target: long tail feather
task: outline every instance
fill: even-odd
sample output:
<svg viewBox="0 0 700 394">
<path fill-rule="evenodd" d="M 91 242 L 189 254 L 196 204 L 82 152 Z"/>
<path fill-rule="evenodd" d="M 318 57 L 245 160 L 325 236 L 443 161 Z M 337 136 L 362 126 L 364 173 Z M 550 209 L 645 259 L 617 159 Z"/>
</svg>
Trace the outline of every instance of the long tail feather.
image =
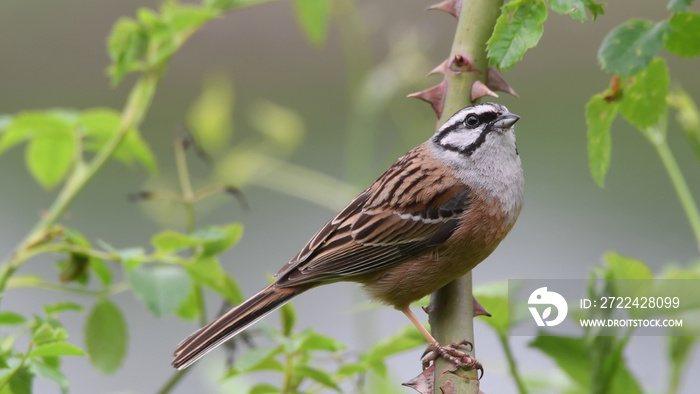
<svg viewBox="0 0 700 394">
<path fill-rule="evenodd" d="M 171 365 L 180 370 L 186 368 L 210 351 L 286 303 L 304 290 L 292 288 L 280 288 L 270 285 L 258 293 L 204 327 L 195 332 L 181 342 L 174 351 L 174 359 Z"/>
</svg>

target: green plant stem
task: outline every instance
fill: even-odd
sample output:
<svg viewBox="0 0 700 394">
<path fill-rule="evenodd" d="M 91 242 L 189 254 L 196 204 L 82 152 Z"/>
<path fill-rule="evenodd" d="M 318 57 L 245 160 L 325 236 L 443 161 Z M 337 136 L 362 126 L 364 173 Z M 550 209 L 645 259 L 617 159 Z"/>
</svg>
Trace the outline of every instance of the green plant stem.
<svg viewBox="0 0 700 394">
<path fill-rule="evenodd" d="M 514 380 L 518 388 L 518 392 L 521 394 L 527 394 L 528 392 L 526 387 L 517 369 L 517 365 L 513 356 L 512 350 L 506 335 L 499 335 L 499 339 L 504 350 L 508 363 L 510 373 Z"/>
<path fill-rule="evenodd" d="M 293 368 L 294 364 L 293 361 L 294 354 L 286 354 L 286 359 L 284 367 L 284 373 L 283 384 L 281 394 L 292 394 L 296 391 L 293 385 Z"/>
<path fill-rule="evenodd" d="M 126 135 L 128 131 L 140 124 L 151 103 L 160 74 L 154 70 L 143 74 L 132 89 L 125 107 L 122 113 L 121 121 L 117 132 L 110 138 L 92 160 L 87 165 L 78 163 L 51 206 L 46 213 L 20 243 L 13 254 L 0 266 L 0 300 L 4 292 L 8 280 L 27 258 L 26 254 L 30 253 L 31 248 L 41 242 L 46 232 L 58 219 L 65 211 L 77 195 L 85 186 L 99 171 L 111 156 Z"/>
<path fill-rule="evenodd" d="M 186 223 L 186 231 L 190 234 L 194 232 L 196 227 L 195 204 L 197 200 L 193 189 L 189 173 L 185 152 L 185 146 L 181 138 L 176 138 L 174 145 L 175 157 L 178 177 L 182 193 L 183 202 L 185 207 Z M 206 305 L 202 288 L 198 283 L 193 286 L 198 302 L 199 312 L 199 320 L 200 326 L 205 326 L 207 322 Z"/>
<path fill-rule="evenodd" d="M 472 275 L 470 271 L 463 277 L 453 281 L 433 294 L 431 298 L 429 320 L 432 334 L 438 342 L 445 345 L 457 342 L 465 339 L 474 345 Z M 465 371 L 461 370 L 450 373 L 455 367 L 449 361 L 439 358 L 435 361 L 434 394 L 440 394 L 444 392 L 440 389 L 448 380 L 452 381 L 457 393 L 477 394 L 479 390 L 478 372 L 474 370 Z M 469 355 L 476 357 L 473 346 Z"/>
<path fill-rule="evenodd" d="M 476 71 L 470 72 L 463 72 L 451 70 L 449 66 L 445 73 L 445 78 L 447 86 L 442 114 L 437 125 L 441 125 L 460 109 L 471 104 L 471 88 L 476 79 L 485 82 L 488 69 L 488 60 L 486 52 L 486 42 L 491 37 L 497 19 L 500 15 L 503 1 L 481 0 L 463 0 L 462 6 L 450 55 L 450 59 L 454 59 L 458 55 L 466 55 L 471 67 Z"/>
<path fill-rule="evenodd" d="M 157 392 L 157 394 L 165 394 L 170 392 L 179 382 L 187 373 L 191 368 L 188 368 L 183 370 L 179 370 L 174 373 Z"/>
<path fill-rule="evenodd" d="M 185 148 L 183 142 L 180 138 L 176 138 L 174 145 L 175 157 L 178 177 L 182 192 L 186 214 L 186 228 L 188 233 L 193 232 L 196 226 L 194 206 L 195 202 L 195 197 L 190 178 L 185 153 Z"/>
<path fill-rule="evenodd" d="M 474 72 L 458 72 L 448 67 L 445 73 L 445 81 L 447 85 L 442 113 L 438 123 L 439 128 L 452 114 L 471 103 L 471 86 L 477 80 L 485 81 L 488 68 L 488 61 L 486 53 L 486 43 L 492 34 L 496 21 L 500 14 L 503 1 L 485 0 L 463 0 L 451 52 L 450 59 L 460 56 L 466 57 Z M 444 345 L 466 339 L 474 345 L 472 281 L 471 272 L 456 280 L 434 293 L 431 299 L 430 322 L 434 337 Z M 459 370 L 454 374 L 448 372 L 452 369 L 451 363 L 438 357 L 435 364 L 434 383 L 434 394 L 442 394 L 441 387 L 450 379 L 457 393 L 474 394 L 479 392 L 478 372 L 474 370 L 468 371 Z M 475 356 L 473 347 L 470 355 Z"/>
<path fill-rule="evenodd" d="M 700 212 L 692 194 L 677 162 L 665 138 L 663 139 L 654 139 L 650 138 L 659 155 L 664 166 L 675 189 L 681 204 L 695 236 L 698 249 L 700 250 Z"/>
<path fill-rule="evenodd" d="M 114 253 L 97 250 L 73 244 L 63 243 L 53 243 L 51 244 L 44 244 L 31 248 L 24 256 L 24 260 L 28 259 L 41 254 L 54 252 L 59 253 L 74 253 L 109 261 L 120 261 L 121 257 Z M 185 264 L 188 260 L 174 253 L 154 253 L 154 254 L 142 256 L 140 261 L 145 262 L 154 262 L 176 264 Z"/>
<path fill-rule="evenodd" d="M 128 282 L 120 282 L 101 290 L 93 290 L 77 287 L 72 287 L 60 284 L 52 283 L 41 281 L 34 282 L 29 282 L 17 285 L 13 285 L 11 281 L 7 288 L 34 288 L 42 290 L 54 291 L 94 297 L 102 297 L 106 295 L 115 295 L 127 291 L 130 287 Z"/>
</svg>

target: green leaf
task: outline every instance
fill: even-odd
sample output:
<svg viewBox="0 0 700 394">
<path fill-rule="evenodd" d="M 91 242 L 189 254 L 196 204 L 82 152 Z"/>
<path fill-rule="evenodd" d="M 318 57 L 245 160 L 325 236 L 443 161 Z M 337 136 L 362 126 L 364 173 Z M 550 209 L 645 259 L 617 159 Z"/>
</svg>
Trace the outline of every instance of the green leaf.
<svg viewBox="0 0 700 394">
<path fill-rule="evenodd" d="M 294 354 L 300 351 L 301 347 L 308 337 L 310 337 L 313 332 L 312 328 L 308 328 L 288 338 L 277 335 L 275 339 L 280 343 L 284 345 L 284 352 L 287 354 Z"/>
<path fill-rule="evenodd" d="M 220 153 L 228 148 L 233 130 L 232 113 L 234 102 L 233 87 L 230 79 L 224 74 L 213 74 L 205 77 L 203 91 L 189 109 L 187 118 L 189 126 L 198 144 L 204 151 L 214 154 Z"/>
<path fill-rule="evenodd" d="M 676 87 L 671 92 L 668 98 L 668 104 L 677 111 L 676 119 L 682 130 L 687 142 L 696 155 L 696 159 L 700 162 L 700 112 L 692 97 L 680 88 Z"/>
<path fill-rule="evenodd" d="M 314 368 L 307 365 L 297 365 L 294 370 L 296 375 L 301 377 L 308 378 L 324 386 L 332 389 L 338 392 L 342 392 L 340 388 L 333 380 L 330 374 L 320 369 Z"/>
<path fill-rule="evenodd" d="M 605 14 L 604 7 L 605 3 L 596 3 L 595 1 L 591 0 L 583 0 L 583 2 L 593 16 L 594 21 L 596 19 L 598 15 L 602 15 Z"/>
<path fill-rule="evenodd" d="M 383 360 L 392 355 L 421 346 L 425 346 L 425 339 L 413 325 L 404 327 L 391 337 L 376 342 L 366 353 L 361 356 L 362 361 L 367 363 L 382 376 L 386 375 L 386 368 Z"/>
<path fill-rule="evenodd" d="M 282 330 L 283 335 L 288 337 L 291 336 L 296 322 L 296 313 L 294 308 L 291 303 L 285 303 L 280 309 L 281 318 Z"/>
<path fill-rule="evenodd" d="M 114 303 L 105 298 L 97 303 L 89 315 L 86 323 L 85 332 L 85 336 L 86 348 L 90 357 L 90 361 L 95 368 L 104 373 L 112 373 L 120 367 L 126 354 L 128 340 L 127 327 L 122 312 Z"/>
<path fill-rule="evenodd" d="M 235 223 L 224 226 L 211 226 L 198 229 L 190 235 L 176 232 L 171 230 L 167 230 L 157 234 L 151 240 L 152 244 L 161 252 L 170 252 L 201 245 L 203 255 L 213 255 L 221 253 L 237 243 L 242 235 L 243 227 L 241 224 Z"/>
<path fill-rule="evenodd" d="M 584 389 L 590 388 L 590 375 L 591 367 L 588 352 L 589 350 L 583 339 L 579 338 L 551 336 L 538 336 L 529 345 L 529 346 L 540 350 L 552 358 L 563 371 Z"/>
<path fill-rule="evenodd" d="M 126 156 L 126 151 L 136 161 L 142 165 L 149 173 L 154 174 L 158 172 L 157 163 L 154 155 L 150 148 L 139 132 L 135 129 L 130 129 L 115 152 L 115 157 L 118 158 L 122 155 Z"/>
<path fill-rule="evenodd" d="M 670 378 L 672 387 L 676 389 L 669 392 L 678 392 L 689 358 L 696 347 L 699 338 L 696 336 L 667 336 L 667 352 L 671 368 L 671 374 Z"/>
<path fill-rule="evenodd" d="M 194 284 L 193 284 L 187 296 L 180 305 L 176 311 L 177 315 L 184 320 L 194 320 L 201 315 L 200 305 L 200 301 L 199 292 L 197 292 Z"/>
<path fill-rule="evenodd" d="M 224 252 L 237 243 L 241 238 L 243 231 L 243 226 L 237 222 L 232 224 L 223 226 L 212 226 L 201 228 L 191 234 L 191 238 L 201 243 L 204 247 L 203 253 L 206 255 L 215 255 Z"/>
<path fill-rule="evenodd" d="M 69 390 L 69 382 L 63 373 L 59 370 L 58 366 L 51 365 L 42 361 L 38 359 L 33 359 L 35 360 L 31 360 L 30 367 L 31 371 L 41 376 L 46 379 L 50 380 L 54 382 L 58 385 L 61 390 L 62 394 L 68 394 Z"/>
<path fill-rule="evenodd" d="M 143 65 L 142 58 L 146 51 L 148 43 L 148 37 L 147 33 L 137 22 L 130 18 L 121 18 L 114 25 L 108 39 L 108 54 L 113 61 L 108 70 L 114 85 L 118 84 L 126 74 L 134 71 L 143 70 Z"/>
<path fill-rule="evenodd" d="M 665 113 L 667 108 L 666 99 L 669 90 L 670 80 L 667 67 L 664 59 L 658 58 L 652 61 L 645 70 L 643 70 L 634 76 L 631 84 L 624 90 L 623 97 L 620 103 L 620 113 L 631 124 L 640 129 L 645 129 L 656 125 Z"/>
<path fill-rule="evenodd" d="M 0 325 L 18 325 L 23 323 L 27 320 L 23 316 L 14 312 L 6 311 L 0 311 Z"/>
<path fill-rule="evenodd" d="M 145 8 L 139 9 L 138 16 L 141 23 L 140 27 L 147 38 L 147 49 L 143 54 L 143 68 L 156 70 L 162 67 L 195 30 L 220 13 L 210 8 L 165 1 L 161 7 L 159 14 Z"/>
<path fill-rule="evenodd" d="M 9 394 L 30 394 L 33 392 L 32 388 L 33 384 L 34 374 L 30 370 L 28 366 L 22 366 L 10 377 L 9 382 Z"/>
<path fill-rule="evenodd" d="M 82 112 L 77 122 L 86 137 L 85 148 L 88 150 L 97 152 L 118 132 L 121 122 L 121 114 L 111 109 L 103 108 L 96 108 Z M 152 174 L 157 172 L 157 165 L 155 157 L 147 144 L 143 139 L 137 129 L 132 128 L 127 131 L 127 133 L 113 153 L 113 157 L 127 165 L 131 165 L 135 160 L 139 163 Z"/>
<path fill-rule="evenodd" d="M 68 253 L 68 260 L 61 261 L 57 263 L 60 273 L 59 278 L 61 282 L 65 283 L 72 282 L 76 282 L 85 285 L 88 280 L 89 256 L 77 253 Z"/>
<path fill-rule="evenodd" d="M 80 312 L 84 311 L 84 307 L 78 304 L 71 302 L 57 302 L 57 303 L 46 305 L 44 306 L 44 310 L 47 315 L 56 315 L 63 312 L 68 311 L 73 311 Z"/>
<path fill-rule="evenodd" d="M 119 260 L 124 266 L 128 272 L 134 268 L 140 266 L 144 261 L 145 256 L 145 251 L 141 248 L 136 247 L 130 248 L 119 249 L 115 249 L 105 242 L 101 240 L 98 240 L 98 244 L 104 249 L 109 252 L 118 256 Z"/>
<path fill-rule="evenodd" d="M 680 12 L 673 15 L 670 20 L 670 32 L 665 45 L 666 50 L 681 57 L 695 57 L 700 56 L 700 14 L 692 12 Z"/>
<path fill-rule="evenodd" d="M 515 0 L 505 5 L 501 14 L 497 21 L 492 35 L 487 44 L 489 64 L 494 65 L 501 69 L 508 69 L 521 60 L 527 50 L 537 45 L 543 33 L 543 24 L 547 17 L 547 8 L 545 2 L 541 0 Z"/>
<path fill-rule="evenodd" d="M 201 243 L 199 241 L 192 238 L 188 235 L 171 230 L 165 230 L 153 236 L 151 242 L 156 249 L 160 252 L 172 252 L 192 247 Z"/>
<path fill-rule="evenodd" d="M 586 106 L 586 121 L 588 128 L 588 143 L 589 165 L 592 177 L 599 186 L 603 187 L 606 174 L 609 168 L 611 157 L 611 126 L 617 115 L 618 109 L 618 103 L 615 101 L 608 101 L 605 94 L 598 94 L 593 96 Z"/>
<path fill-rule="evenodd" d="M 337 352 L 346 348 L 345 344 L 337 340 L 323 335 L 315 332 L 311 332 L 309 336 L 304 339 L 304 340 L 298 348 L 299 351 L 319 350 L 333 352 Z"/>
<path fill-rule="evenodd" d="M 281 393 L 281 389 L 275 386 L 268 384 L 261 383 L 254 386 L 250 389 L 249 394 L 272 394 Z"/>
<path fill-rule="evenodd" d="M 182 32 L 200 27 L 216 16 L 217 14 L 211 9 L 194 5 L 178 4 L 175 6 L 163 7 L 163 17 L 164 21 L 173 32 Z"/>
<path fill-rule="evenodd" d="M 606 278 L 611 279 L 654 279 L 654 274 L 649 267 L 642 261 L 627 257 L 615 252 L 607 252 L 604 258 L 605 262 L 608 267 L 607 271 Z"/>
<path fill-rule="evenodd" d="M 598 59 L 603 70 L 610 73 L 629 76 L 637 73 L 644 69 L 659 53 L 667 39 L 670 28 L 667 20 L 655 24 L 649 21 L 637 19 L 632 19 L 614 29 L 605 37 L 598 53 Z"/>
<path fill-rule="evenodd" d="M 89 259 L 90 268 L 95 274 L 105 288 L 113 283 L 113 277 L 112 272 L 105 262 L 101 259 L 93 257 Z"/>
<path fill-rule="evenodd" d="M 203 4 L 208 7 L 218 11 L 229 11 L 235 9 L 240 8 L 266 3 L 273 0 L 205 0 Z"/>
<path fill-rule="evenodd" d="M 72 135 L 72 125 L 75 117 L 73 112 L 65 110 L 51 110 L 47 111 L 33 111 L 21 113 L 11 118 L 5 117 L 2 118 L 10 121 L 2 126 L 4 130 L 0 138 L 0 153 L 15 146 L 24 141 L 31 138 L 37 134 L 43 134 L 50 133 L 54 130 L 68 130 Z"/>
<path fill-rule="evenodd" d="M 29 169 L 34 178 L 46 189 L 51 189 L 58 185 L 65 177 L 72 166 L 75 155 L 75 143 L 71 129 L 66 128 L 64 129 L 56 129 L 49 131 L 36 134 L 30 141 L 27 149 L 25 158 Z"/>
<path fill-rule="evenodd" d="M 228 302 L 234 305 L 241 303 L 244 299 L 239 286 L 230 276 L 228 276 L 221 266 L 217 258 L 213 256 L 204 256 L 193 263 L 185 265 L 186 272 L 196 281 L 210 288 L 225 297 Z"/>
<path fill-rule="evenodd" d="M 633 394 L 643 394 L 644 392 L 641 388 L 637 380 L 631 372 L 626 368 L 623 352 L 627 341 L 623 339 L 618 339 L 614 337 L 599 337 L 598 340 L 602 339 L 613 342 L 612 347 L 609 351 L 602 352 L 602 366 L 601 366 L 603 378 L 609 383 L 609 389 L 604 391 L 613 393 L 617 393 L 621 392 Z"/>
<path fill-rule="evenodd" d="M 30 351 L 29 356 L 34 357 L 61 356 L 85 356 L 86 354 L 83 350 L 78 347 L 67 342 L 58 341 L 60 342 L 51 342 L 41 345 L 35 347 Z"/>
<path fill-rule="evenodd" d="M 339 378 L 343 379 L 350 376 L 366 372 L 369 368 L 369 364 L 360 362 L 362 363 L 348 363 L 342 364 L 336 373 Z"/>
<path fill-rule="evenodd" d="M 298 24 L 300 25 L 310 43 L 317 45 L 323 44 L 326 38 L 331 12 L 331 2 L 328 0 L 294 0 L 294 9 Z"/>
<path fill-rule="evenodd" d="M 0 154 L 23 142 L 29 138 L 34 134 L 33 124 L 42 121 L 42 119 L 35 119 L 35 117 L 40 117 L 43 113 L 26 113 L 15 116 L 14 118 L 3 116 L 3 131 L 0 137 Z"/>
<path fill-rule="evenodd" d="M 249 122 L 255 129 L 265 136 L 270 143 L 274 144 L 275 147 L 285 152 L 289 152 L 296 148 L 303 141 L 306 130 L 306 126 L 302 117 L 296 112 L 290 109 L 266 100 L 258 100 L 249 112 Z"/>
<path fill-rule="evenodd" d="M 528 345 L 540 350 L 554 360 L 559 367 L 586 392 L 590 392 L 592 388 L 591 380 L 593 372 L 593 367 L 591 359 L 593 353 L 599 351 L 594 343 L 592 347 L 586 338 L 581 338 L 550 336 L 539 336 Z M 624 359 L 621 355 L 622 348 L 619 344 L 616 348 L 604 354 L 602 362 L 606 367 L 599 365 L 595 367 L 601 369 L 605 372 L 613 375 L 605 377 L 609 379 L 608 391 L 601 392 L 641 394 L 642 390 L 634 377 L 625 366 Z M 616 361 L 614 365 L 605 365 L 612 361 Z M 600 337 L 610 339 L 613 337 Z M 602 382 L 596 382 L 597 385 Z"/>
<path fill-rule="evenodd" d="M 573 18 L 585 23 L 587 19 L 586 8 L 592 13 L 594 19 L 600 14 L 604 14 L 603 3 L 596 3 L 591 0 L 549 0 L 549 7 L 556 12 L 563 15 L 569 15 Z"/>
<path fill-rule="evenodd" d="M 142 7 L 137 10 L 137 19 L 147 28 L 152 31 L 160 29 L 165 29 L 166 27 L 159 14 L 157 14 L 154 10 L 144 7 Z"/>
<path fill-rule="evenodd" d="M 693 1 L 694 0 L 670 0 L 667 8 L 671 11 L 676 12 L 684 11 L 690 6 Z"/>
<path fill-rule="evenodd" d="M 281 353 L 281 347 L 276 347 L 272 348 L 268 347 L 258 347 L 249 350 L 240 356 L 232 367 L 232 371 L 236 374 L 246 373 L 266 369 L 262 366 L 274 365 L 267 362 L 274 358 L 277 354 Z M 235 375 L 229 372 L 228 377 Z M 273 370 L 278 370 L 278 367 L 273 367 Z"/>
<path fill-rule="evenodd" d="M 75 141 L 72 124 L 68 112 L 54 111 L 43 111 L 41 112 L 27 112 L 14 117 L 11 123 L 6 128 L 0 140 L 0 153 L 28 139 L 30 140 L 25 153 L 25 159 L 30 172 L 43 187 L 51 189 L 63 180 L 72 166 L 75 155 Z"/>
<path fill-rule="evenodd" d="M 53 328 L 50 324 L 44 322 L 34 329 L 32 333 L 32 343 L 36 346 L 53 341 L 57 339 L 57 330 Z"/>
<path fill-rule="evenodd" d="M 63 226 L 63 232 L 66 242 L 73 245 L 76 245 L 88 248 L 90 247 L 90 243 L 83 233 L 73 228 Z"/>
<path fill-rule="evenodd" d="M 188 294 L 182 290 L 190 288 L 190 279 L 181 268 L 172 266 L 160 266 L 149 268 L 142 266 L 135 268 L 128 273 L 128 279 L 132 288 L 135 293 L 154 315 L 158 317 L 175 312 L 187 295 Z"/>
<path fill-rule="evenodd" d="M 364 383 L 363 387 L 366 393 L 398 394 L 406 394 L 406 390 L 399 387 L 396 383 L 396 379 L 386 375 L 386 374 L 381 375 L 370 369 L 360 380 Z M 449 393 L 450 389 L 445 392 Z M 463 391 L 462 389 L 457 391 Z"/>
</svg>

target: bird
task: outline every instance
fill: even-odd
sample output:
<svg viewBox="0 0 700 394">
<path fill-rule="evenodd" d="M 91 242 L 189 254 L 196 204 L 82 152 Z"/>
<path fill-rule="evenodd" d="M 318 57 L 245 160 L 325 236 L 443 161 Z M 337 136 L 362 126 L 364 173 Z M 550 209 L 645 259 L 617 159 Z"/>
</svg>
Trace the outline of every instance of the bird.
<svg viewBox="0 0 700 394">
<path fill-rule="evenodd" d="M 399 158 L 374 183 L 361 193 L 317 232 L 299 252 L 276 273 L 273 283 L 180 342 L 174 351 L 172 365 L 180 370 L 188 367 L 214 348 L 241 332 L 298 295 L 318 286 L 341 281 L 358 282 L 373 299 L 403 312 L 425 337 L 433 352 L 427 360 L 444 357 L 459 367 L 482 369 L 480 363 L 459 349 L 466 341 L 445 346 L 439 344 L 411 311 L 410 304 L 464 275 L 491 254 L 515 224 L 523 204 L 524 177 L 516 142 L 514 124 L 521 118 L 499 103 L 487 102 L 468 106 L 456 112 L 426 141 Z"/>
</svg>

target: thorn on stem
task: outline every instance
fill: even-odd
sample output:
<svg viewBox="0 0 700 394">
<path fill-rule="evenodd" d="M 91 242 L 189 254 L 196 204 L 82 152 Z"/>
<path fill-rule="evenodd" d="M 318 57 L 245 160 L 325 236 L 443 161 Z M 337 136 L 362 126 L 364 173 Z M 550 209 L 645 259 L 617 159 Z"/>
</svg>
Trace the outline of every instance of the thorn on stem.
<svg viewBox="0 0 700 394">
<path fill-rule="evenodd" d="M 446 0 L 428 7 L 428 10 L 440 10 L 445 12 L 457 18 L 461 10 L 462 4 L 462 0 Z"/>
<path fill-rule="evenodd" d="M 480 303 L 474 296 L 473 299 L 473 314 L 475 317 L 478 316 L 485 316 L 490 317 L 492 316 Z"/>
<path fill-rule="evenodd" d="M 437 115 L 438 119 L 441 116 L 444 103 L 444 99 L 447 86 L 447 83 L 444 79 L 441 83 L 433 87 L 420 92 L 409 94 L 408 97 L 414 97 L 427 102 L 430 104 Z"/>
<path fill-rule="evenodd" d="M 472 85 L 470 94 L 470 98 L 472 103 L 476 102 L 479 99 L 485 96 L 499 97 L 498 95 L 487 87 L 485 84 L 478 80 L 476 80 Z"/>
<path fill-rule="evenodd" d="M 422 394 L 432 394 L 434 391 L 434 376 L 435 366 L 431 365 L 420 374 L 414 378 L 406 382 L 402 383 L 402 385 L 413 389 Z"/>
<path fill-rule="evenodd" d="M 490 67 L 487 74 L 486 85 L 491 89 L 495 91 L 500 91 L 508 93 L 516 97 L 520 97 L 512 88 L 503 78 L 494 67 Z"/>
<path fill-rule="evenodd" d="M 446 70 L 451 59 L 447 58 L 432 70 L 428 73 L 428 76 L 435 74 L 445 74 Z"/>
</svg>

